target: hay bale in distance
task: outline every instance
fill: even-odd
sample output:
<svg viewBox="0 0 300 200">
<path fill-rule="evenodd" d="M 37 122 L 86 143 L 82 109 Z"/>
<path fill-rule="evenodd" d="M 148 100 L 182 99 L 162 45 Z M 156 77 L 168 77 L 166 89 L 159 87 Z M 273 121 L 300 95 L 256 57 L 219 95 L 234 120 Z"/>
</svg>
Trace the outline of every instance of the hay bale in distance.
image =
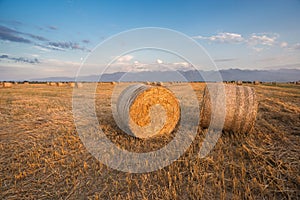
<svg viewBox="0 0 300 200">
<path fill-rule="evenodd" d="M 211 111 L 212 109 L 211 100 L 210 96 L 215 100 L 225 101 L 226 109 L 225 114 L 225 119 L 223 127 L 223 130 L 236 133 L 250 133 L 255 123 L 257 113 L 257 109 L 258 105 L 254 89 L 250 87 L 242 86 L 228 85 L 224 85 L 224 90 L 226 98 L 226 102 L 224 99 L 219 99 L 225 97 L 220 94 L 217 89 L 214 89 L 219 86 L 216 84 L 210 86 L 210 92 L 206 86 L 203 97 L 203 102 L 201 111 L 200 122 L 201 127 L 208 128 L 210 125 L 212 115 Z M 217 113 L 216 112 L 216 117 L 217 117 L 223 114 Z"/>
<path fill-rule="evenodd" d="M 163 83 L 161 82 L 157 82 L 156 85 L 159 86 L 163 86 Z"/>
<path fill-rule="evenodd" d="M 50 82 L 49 85 L 52 86 L 56 86 L 56 83 L 54 82 Z"/>
<path fill-rule="evenodd" d="M 76 88 L 82 88 L 83 86 L 83 84 L 79 82 L 76 82 L 75 85 Z"/>
<path fill-rule="evenodd" d="M 74 82 L 70 82 L 68 83 L 69 87 L 75 88 L 73 87 L 75 87 L 75 83 Z"/>
<path fill-rule="evenodd" d="M 238 85 L 242 85 L 243 82 L 240 80 L 235 83 Z"/>
<path fill-rule="evenodd" d="M 159 87 L 146 85 L 142 84 L 135 84 L 127 87 L 120 95 L 117 102 L 117 112 L 119 119 L 119 123 L 117 122 L 121 129 L 125 130 L 129 134 L 136 137 L 143 138 L 147 138 L 158 135 L 163 134 L 168 134 L 172 132 L 176 126 L 180 118 L 180 106 L 178 101 L 174 94 L 169 90 L 163 87 Z"/>
<path fill-rule="evenodd" d="M 259 85 L 260 83 L 261 82 L 257 80 L 252 83 L 255 85 Z"/>
<path fill-rule="evenodd" d="M 60 82 L 58 82 L 55 84 L 59 87 L 62 87 L 64 84 Z"/>
<path fill-rule="evenodd" d="M 10 82 L 4 82 L 3 85 L 4 88 L 10 88 L 14 85 Z"/>
</svg>

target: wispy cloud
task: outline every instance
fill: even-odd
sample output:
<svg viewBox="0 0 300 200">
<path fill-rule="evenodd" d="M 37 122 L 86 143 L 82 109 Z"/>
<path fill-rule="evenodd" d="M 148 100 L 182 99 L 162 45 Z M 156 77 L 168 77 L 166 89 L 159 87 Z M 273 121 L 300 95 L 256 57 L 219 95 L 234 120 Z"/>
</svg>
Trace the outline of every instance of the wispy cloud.
<svg viewBox="0 0 300 200">
<path fill-rule="evenodd" d="M 277 39 L 279 38 L 279 35 L 275 33 L 268 34 L 266 33 L 257 34 L 259 33 L 253 33 L 247 41 L 248 44 L 251 45 L 261 45 L 272 46 L 277 43 Z"/>
<path fill-rule="evenodd" d="M 82 46 L 75 42 L 49 42 L 47 47 L 45 48 L 51 48 L 55 50 L 61 50 L 68 49 L 75 50 L 90 51 L 90 50 Z"/>
<path fill-rule="evenodd" d="M 3 26 L 0 25 L 0 39 L 3 40 L 15 42 L 26 43 L 32 43 L 34 42 L 24 36 L 30 37 L 32 39 L 40 41 L 47 41 L 49 40 L 44 37 L 28 33 L 26 33 L 14 30 L 10 28 Z"/>
<path fill-rule="evenodd" d="M 51 25 L 46 27 L 49 29 L 52 30 L 58 30 L 58 27 Z"/>
<path fill-rule="evenodd" d="M 37 64 L 41 62 L 36 58 L 30 59 L 31 58 L 17 57 L 13 57 L 6 55 L 0 55 L 0 59 L 5 59 L 10 60 L 21 63 Z"/>
<path fill-rule="evenodd" d="M 85 39 L 81 41 L 84 43 L 87 44 L 91 43 L 90 42 L 90 40 Z"/>
<path fill-rule="evenodd" d="M 221 59 L 215 59 L 214 62 L 228 62 L 238 60 L 235 58 L 225 58 Z"/>
<path fill-rule="evenodd" d="M 9 28 L 0 25 L 0 39 L 2 40 L 15 42 L 26 43 L 31 43 L 31 41 L 30 40 L 20 36 L 17 34 L 21 34 L 19 32 Z"/>
<path fill-rule="evenodd" d="M 241 36 L 243 35 L 236 33 L 222 32 L 212 36 L 207 37 L 201 36 L 195 36 L 192 38 L 197 39 L 201 39 L 208 40 L 213 42 L 226 43 L 240 43 L 245 41 L 245 39 Z"/>
<path fill-rule="evenodd" d="M 122 57 L 118 58 L 116 63 L 120 64 L 121 63 L 127 63 L 133 59 L 133 56 L 131 55 L 123 55 L 125 56 L 120 56 Z"/>
<path fill-rule="evenodd" d="M 210 42 L 220 43 L 237 44 L 243 44 L 248 46 L 252 48 L 254 51 L 259 52 L 263 50 L 272 46 L 276 46 L 282 48 L 286 48 L 290 47 L 293 49 L 297 49 L 297 44 L 293 45 L 289 45 L 287 42 L 283 41 L 279 41 L 279 39 L 280 35 L 276 33 L 253 33 L 249 36 L 245 36 L 241 34 L 238 33 L 222 32 L 215 35 L 209 36 L 200 36 L 202 35 L 195 36 L 192 38 L 202 40 L 206 40 Z"/>
<path fill-rule="evenodd" d="M 4 24 L 15 26 L 19 26 L 23 25 L 23 23 L 19 21 L 15 20 L 1 20 L 0 18 L 0 22 Z"/>
<path fill-rule="evenodd" d="M 300 43 L 296 43 L 296 44 L 291 47 L 296 50 L 300 50 Z"/>
</svg>

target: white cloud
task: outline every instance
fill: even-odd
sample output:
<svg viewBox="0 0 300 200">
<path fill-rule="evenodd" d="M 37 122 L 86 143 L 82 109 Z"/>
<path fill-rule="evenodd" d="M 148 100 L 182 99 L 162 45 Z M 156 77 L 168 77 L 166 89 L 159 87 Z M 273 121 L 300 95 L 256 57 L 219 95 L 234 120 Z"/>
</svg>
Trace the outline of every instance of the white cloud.
<svg viewBox="0 0 300 200">
<path fill-rule="evenodd" d="M 300 50 L 300 43 L 295 43 L 297 44 L 293 45 L 293 49 L 298 50 Z"/>
<path fill-rule="evenodd" d="M 257 52 L 260 52 L 264 50 L 264 48 L 254 47 L 252 47 L 253 50 Z"/>
<path fill-rule="evenodd" d="M 262 51 L 265 47 L 278 46 L 282 48 L 286 48 L 290 45 L 286 42 L 278 42 L 279 34 L 275 33 L 253 33 L 248 37 L 242 35 L 238 33 L 222 32 L 208 37 L 200 36 L 195 36 L 192 38 L 197 39 L 206 40 L 211 42 L 224 43 L 241 44 L 245 44 L 251 46 L 254 50 L 258 52 Z"/>
<path fill-rule="evenodd" d="M 280 45 L 280 47 L 284 48 L 288 47 L 288 43 L 286 42 L 281 42 Z"/>
<path fill-rule="evenodd" d="M 262 34 L 257 33 L 253 33 L 249 39 L 247 41 L 248 44 L 253 46 L 257 45 L 274 46 L 272 45 L 276 44 L 277 40 L 279 36 L 279 35 L 275 33 L 269 34 L 262 33 Z"/>
<path fill-rule="evenodd" d="M 50 52 L 50 49 L 44 48 L 40 46 L 35 46 L 37 45 L 33 46 L 35 48 L 41 51 L 48 52 Z"/>
<path fill-rule="evenodd" d="M 195 39 L 203 39 L 208 40 L 213 42 L 228 43 L 240 43 L 244 41 L 245 40 L 242 35 L 237 33 L 222 32 L 212 36 L 208 37 L 198 36 L 192 37 Z"/>
<path fill-rule="evenodd" d="M 162 60 L 158 59 L 155 61 L 159 64 L 162 64 L 164 62 Z"/>
<path fill-rule="evenodd" d="M 123 63 L 124 62 L 128 62 L 132 60 L 133 56 L 131 55 L 126 55 L 124 56 L 123 56 L 117 59 L 119 60 L 116 61 Z"/>
</svg>

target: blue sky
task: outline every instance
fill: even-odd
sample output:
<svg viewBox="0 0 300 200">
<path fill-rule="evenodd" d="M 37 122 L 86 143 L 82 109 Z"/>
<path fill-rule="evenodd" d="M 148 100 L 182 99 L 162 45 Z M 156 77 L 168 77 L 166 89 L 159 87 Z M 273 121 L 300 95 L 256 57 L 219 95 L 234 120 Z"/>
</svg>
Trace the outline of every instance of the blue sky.
<svg viewBox="0 0 300 200">
<path fill-rule="evenodd" d="M 159 27 L 171 29 L 181 32 L 192 38 L 205 48 L 219 69 L 237 68 L 244 69 L 259 69 L 300 68 L 300 28 L 299 24 L 300 14 L 300 0 L 239 1 L 235 0 L 221 1 L 186 1 L 182 0 L 148 1 L 55 1 L 48 1 L 30 0 L 24 1 L 0 0 L 0 79 L 4 80 L 15 79 L 25 79 L 54 76 L 74 76 L 85 57 L 100 43 L 111 36 L 130 29 L 146 27 Z M 134 70 L 135 66 L 146 66 L 147 70 L 159 70 L 163 63 L 177 69 L 184 69 L 186 65 L 185 61 L 163 52 L 147 50 L 143 52 L 134 52 L 120 58 L 114 63 L 116 67 L 112 71 Z M 104 67 L 101 61 L 94 66 Z"/>
</svg>

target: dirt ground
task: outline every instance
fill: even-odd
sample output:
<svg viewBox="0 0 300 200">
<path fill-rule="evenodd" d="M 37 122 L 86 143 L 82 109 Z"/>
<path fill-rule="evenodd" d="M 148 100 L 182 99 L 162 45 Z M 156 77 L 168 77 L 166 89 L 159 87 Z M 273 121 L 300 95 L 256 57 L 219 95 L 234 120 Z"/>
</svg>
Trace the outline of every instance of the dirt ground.
<svg viewBox="0 0 300 200">
<path fill-rule="evenodd" d="M 259 103 L 258 114 L 254 130 L 251 134 L 239 135 L 224 133 L 219 139 L 213 150 L 203 159 L 198 158 L 198 152 L 205 135 L 203 130 L 199 128 L 196 138 L 183 156 L 169 166 L 153 172 L 138 174 L 122 172 L 112 169 L 102 164 L 88 152 L 78 136 L 73 119 L 72 108 L 72 88 L 66 86 L 60 87 L 39 84 L 31 85 L 18 84 L 10 88 L 0 88 L 0 199 L 300 199 L 300 86 L 287 84 L 269 85 L 251 85 L 256 91 Z M 96 102 L 97 113 L 101 127 L 111 141 L 120 146 L 135 151 L 152 150 L 160 148 L 171 140 L 171 136 L 162 136 L 149 141 L 138 140 L 121 132 L 114 121 L 111 111 L 111 102 L 110 97 L 115 86 L 110 84 L 99 84 L 97 92 L 99 98 Z M 203 94 L 204 84 L 192 83 L 193 87 L 197 93 L 200 103 Z M 180 86 L 173 84 L 174 89 Z"/>
</svg>

